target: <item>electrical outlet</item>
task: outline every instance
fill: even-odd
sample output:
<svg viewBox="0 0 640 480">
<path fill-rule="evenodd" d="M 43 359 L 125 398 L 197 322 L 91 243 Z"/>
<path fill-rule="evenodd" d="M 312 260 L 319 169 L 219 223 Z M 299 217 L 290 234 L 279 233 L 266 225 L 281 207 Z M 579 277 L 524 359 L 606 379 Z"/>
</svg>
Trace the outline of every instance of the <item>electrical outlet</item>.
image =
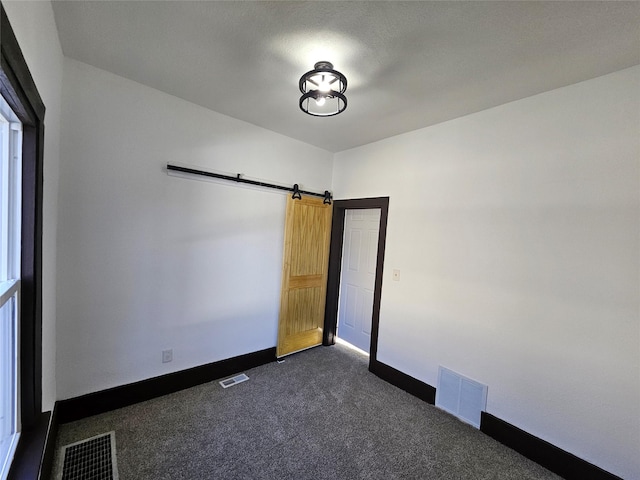
<svg viewBox="0 0 640 480">
<path fill-rule="evenodd" d="M 173 352 L 172 349 L 168 349 L 170 350 L 163 350 L 162 353 L 162 361 L 163 363 L 167 363 L 172 361 Z"/>
</svg>

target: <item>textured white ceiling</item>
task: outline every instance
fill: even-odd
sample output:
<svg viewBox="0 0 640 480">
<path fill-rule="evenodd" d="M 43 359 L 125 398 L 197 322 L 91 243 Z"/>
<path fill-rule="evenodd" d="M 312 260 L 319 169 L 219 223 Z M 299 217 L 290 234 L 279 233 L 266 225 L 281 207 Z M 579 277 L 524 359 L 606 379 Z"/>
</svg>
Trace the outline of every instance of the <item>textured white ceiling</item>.
<svg viewBox="0 0 640 480">
<path fill-rule="evenodd" d="M 55 1 L 53 6 L 62 46 L 65 55 L 152 87 L 216 111 L 332 151 L 340 151 L 611 72 L 640 63 L 640 2 L 515 2 L 283 1 Z M 318 61 L 329 61 L 348 78 L 348 109 L 337 117 L 317 118 L 306 115 L 298 109 L 298 78 Z"/>
</svg>

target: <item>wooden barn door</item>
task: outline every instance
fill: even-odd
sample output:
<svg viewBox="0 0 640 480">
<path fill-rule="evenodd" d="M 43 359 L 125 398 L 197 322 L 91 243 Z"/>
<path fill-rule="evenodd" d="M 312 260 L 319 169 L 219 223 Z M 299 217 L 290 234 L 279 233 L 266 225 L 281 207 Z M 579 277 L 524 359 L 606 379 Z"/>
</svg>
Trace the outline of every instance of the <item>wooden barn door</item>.
<svg viewBox="0 0 640 480">
<path fill-rule="evenodd" d="M 322 198 L 304 196 L 297 200 L 287 197 L 282 285 L 277 348 L 276 356 L 280 357 L 321 344 L 323 335 L 329 250 L 331 228 L 332 206 L 324 204 Z"/>
</svg>

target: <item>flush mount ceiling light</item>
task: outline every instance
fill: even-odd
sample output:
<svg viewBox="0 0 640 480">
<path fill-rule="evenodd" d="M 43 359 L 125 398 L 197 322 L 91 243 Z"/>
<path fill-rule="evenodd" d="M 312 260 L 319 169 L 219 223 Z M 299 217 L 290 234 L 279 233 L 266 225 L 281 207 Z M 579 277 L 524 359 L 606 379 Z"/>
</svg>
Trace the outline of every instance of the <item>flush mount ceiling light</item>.
<svg viewBox="0 0 640 480">
<path fill-rule="evenodd" d="M 319 62 L 314 65 L 314 69 L 304 74 L 299 81 L 299 88 L 303 95 L 300 97 L 299 104 L 301 110 L 310 115 L 323 117 L 336 115 L 344 111 L 347 106 L 347 100 L 344 94 L 347 87 L 347 81 L 345 76 L 341 73 L 333 69 L 333 65 L 329 62 Z"/>
</svg>

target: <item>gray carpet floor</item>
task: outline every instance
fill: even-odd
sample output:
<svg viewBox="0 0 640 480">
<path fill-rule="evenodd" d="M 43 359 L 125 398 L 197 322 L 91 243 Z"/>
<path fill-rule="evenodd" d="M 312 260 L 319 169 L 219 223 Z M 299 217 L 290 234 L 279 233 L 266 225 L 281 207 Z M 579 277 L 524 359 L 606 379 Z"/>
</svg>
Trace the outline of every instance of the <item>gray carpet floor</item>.
<svg viewBox="0 0 640 480">
<path fill-rule="evenodd" d="M 331 347 L 319 347 L 287 357 L 284 363 L 272 363 L 246 371 L 249 381 L 224 389 L 216 381 L 135 405 L 60 426 L 57 441 L 57 468 L 60 464 L 60 448 L 64 445 L 110 431 L 115 431 L 119 480 L 302 479 L 492 479 L 556 479 L 560 478 L 459 420 L 389 384 L 367 371 L 368 358 L 341 345 Z"/>
</svg>

